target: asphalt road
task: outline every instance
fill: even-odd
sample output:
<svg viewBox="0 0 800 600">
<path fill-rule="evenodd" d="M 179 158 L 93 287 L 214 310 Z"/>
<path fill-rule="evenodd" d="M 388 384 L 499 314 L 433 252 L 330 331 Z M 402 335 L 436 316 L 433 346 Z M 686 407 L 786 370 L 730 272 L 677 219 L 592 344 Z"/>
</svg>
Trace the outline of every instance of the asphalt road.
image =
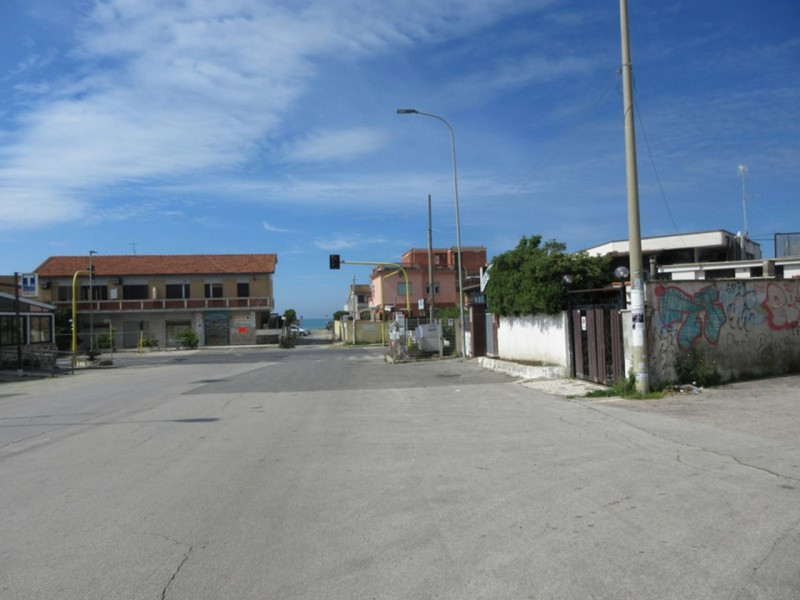
<svg viewBox="0 0 800 600">
<path fill-rule="evenodd" d="M 799 378 L 785 381 L 774 394 L 755 386 L 651 402 L 563 398 L 457 360 L 388 365 L 376 349 L 342 349 L 309 344 L 292 350 L 244 349 L 117 357 L 115 368 L 50 379 L 0 384 L 0 599 L 26 599 L 415 598 L 668 598 L 800 598 L 800 505 Z"/>
</svg>

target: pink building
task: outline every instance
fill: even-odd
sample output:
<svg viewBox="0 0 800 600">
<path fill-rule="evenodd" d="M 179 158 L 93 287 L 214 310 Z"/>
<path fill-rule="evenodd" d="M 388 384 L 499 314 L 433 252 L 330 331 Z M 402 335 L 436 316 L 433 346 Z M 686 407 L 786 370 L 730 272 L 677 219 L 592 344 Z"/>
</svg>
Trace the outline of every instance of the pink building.
<svg viewBox="0 0 800 600">
<path fill-rule="evenodd" d="M 413 248 L 402 255 L 400 264 L 405 271 L 408 279 L 408 290 L 406 295 L 406 282 L 402 273 L 394 266 L 381 266 L 374 269 L 371 275 L 372 299 L 370 309 L 376 319 L 381 319 L 382 315 L 395 311 L 408 311 L 411 317 L 427 316 L 430 302 L 428 249 Z M 459 298 L 456 248 L 436 248 L 432 250 L 434 306 L 437 308 L 458 307 Z M 462 247 L 462 267 L 464 271 L 464 288 L 478 280 L 481 267 L 486 266 L 486 247 Z M 420 299 L 424 300 L 424 308 L 420 309 Z"/>
</svg>

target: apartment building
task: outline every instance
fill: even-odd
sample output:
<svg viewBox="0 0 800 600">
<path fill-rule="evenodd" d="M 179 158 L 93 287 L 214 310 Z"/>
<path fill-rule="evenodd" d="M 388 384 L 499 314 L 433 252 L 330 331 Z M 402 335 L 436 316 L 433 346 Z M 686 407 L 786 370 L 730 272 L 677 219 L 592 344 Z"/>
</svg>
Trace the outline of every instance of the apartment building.
<svg viewBox="0 0 800 600">
<path fill-rule="evenodd" d="M 117 347 L 136 347 L 143 335 L 156 339 L 161 347 L 177 346 L 177 333 L 189 327 L 198 335 L 201 346 L 255 344 L 257 330 L 269 327 L 271 312 L 274 308 L 273 279 L 277 262 L 277 254 L 205 254 L 197 255 L 53 256 L 36 269 L 39 288 L 37 300 L 71 311 L 74 293 L 77 310 L 77 327 L 84 346 L 96 342 L 100 335 L 112 336 Z"/>
<path fill-rule="evenodd" d="M 405 311 L 415 317 L 427 316 L 431 298 L 428 249 L 413 248 L 402 254 L 400 264 L 405 272 L 405 278 L 401 271 L 390 265 L 385 265 L 375 268 L 371 275 L 372 298 L 371 307 L 377 318 L 394 310 Z M 459 301 L 464 301 L 464 292 L 472 285 L 479 281 L 480 269 L 486 265 L 486 248 L 482 246 L 462 247 L 462 264 L 464 291 L 458 290 L 458 265 L 456 248 L 434 248 L 431 252 L 431 261 L 433 268 L 433 298 L 435 307 L 441 308 L 459 306 Z"/>
</svg>

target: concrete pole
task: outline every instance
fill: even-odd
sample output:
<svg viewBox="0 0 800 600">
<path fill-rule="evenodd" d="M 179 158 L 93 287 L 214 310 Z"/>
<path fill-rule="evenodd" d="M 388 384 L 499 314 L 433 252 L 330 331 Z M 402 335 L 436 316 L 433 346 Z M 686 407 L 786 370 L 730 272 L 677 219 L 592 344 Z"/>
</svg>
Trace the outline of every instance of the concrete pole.
<svg viewBox="0 0 800 600">
<path fill-rule="evenodd" d="M 631 320 L 633 348 L 632 357 L 637 392 L 646 393 L 649 389 L 649 380 L 646 333 L 644 293 L 644 273 L 642 259 L 637 170 L 634 118 L 634 108 L 632 84 L 632 70 L 628 29 L 627 0 L 620 0 L 621 43 L 626 166 L 630 272 L 631 276 Z"/>
<path fill-rule="evenodd" d="M 18 272 L 14 272 L 14 277 L 15 303 L 14 301 L 15 313 L 14 327 L 16 347 L 17 359 L 17 374 L 22 375 L 22 326 L 20 310 L 20 277 Z"/>
<path fill-rule="evenodd" d="M 356 287 L 356 276 L 353 276 L 352 290 L 353 302 L 353 317 L 352 321 L 353 327 L 353 344 L 356 345 L 356 319 L 358 308 L 357 304 Z"/>
<path fill-rule="evenodd" d="M 428 198 L 428 258 L 429 280 L 429 323 L 433 323 L 435 300 L 435 296 L 433 270 L 433 256 L 432 233 L 431 195 L 429 193 Z"/>
</svg>

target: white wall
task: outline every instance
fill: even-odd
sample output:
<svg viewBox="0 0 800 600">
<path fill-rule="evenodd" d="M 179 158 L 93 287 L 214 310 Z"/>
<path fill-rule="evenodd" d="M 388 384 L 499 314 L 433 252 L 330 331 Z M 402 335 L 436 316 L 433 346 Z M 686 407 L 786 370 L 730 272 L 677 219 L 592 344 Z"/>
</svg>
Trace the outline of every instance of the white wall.
<svg viewBox="0 0 800 600">
<path fill-rule="evenodd" d="M 501 317 L 498 329 L 498 354 L 501 359 L 539 361 L 550 364 L 569 367 L 568 329 L 565 312 L 557 315 L 540 315 L 517 317 Z"/>
</svg>

